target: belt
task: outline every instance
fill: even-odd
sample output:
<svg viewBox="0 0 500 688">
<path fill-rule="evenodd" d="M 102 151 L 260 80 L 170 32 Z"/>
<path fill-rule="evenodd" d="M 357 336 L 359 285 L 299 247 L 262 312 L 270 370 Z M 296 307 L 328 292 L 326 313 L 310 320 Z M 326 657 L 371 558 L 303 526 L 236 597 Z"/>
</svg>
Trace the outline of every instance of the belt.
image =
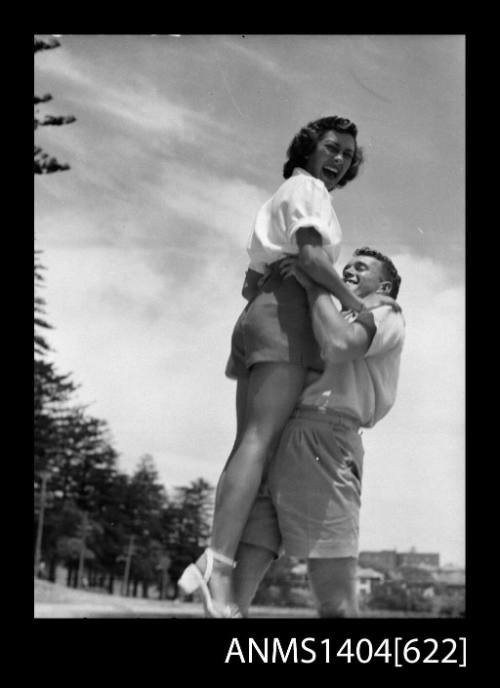
<svg viewBox="0 0 500 688">
<path fill-rule="evenodd" d="M 342 425 L 357 432 L 358 432 L 361 426 L 359 419 L 345 413 L 340 412 L 334 409 L 302 405 L 296 408 L 291 417 L 294 418 L 305 418 L 316 421 L 328 422 Z"/>
</svg>

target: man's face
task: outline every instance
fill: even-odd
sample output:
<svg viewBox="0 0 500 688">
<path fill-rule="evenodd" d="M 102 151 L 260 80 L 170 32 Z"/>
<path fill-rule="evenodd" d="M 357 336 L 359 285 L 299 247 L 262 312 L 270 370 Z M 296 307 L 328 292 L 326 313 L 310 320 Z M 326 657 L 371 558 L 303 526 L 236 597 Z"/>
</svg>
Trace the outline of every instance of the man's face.
<svg viewBox="0 0 500 688">
<path fill-rule="evenodd" d="M 391 284 L 385 280 L 383 272 L 383 265 L 377 258 L 370 256 L 359 255 L 354 255 L 346 265 L 343 270 L 343 279 L 346 284 L 354 293 L 361 298 L 378 291 L 388 293 L 386 285 Z"/>
<path fill-rule="evenodd" d="M 311 175 L 323 181 L 328 191 L 332 191 L 347 172 L 352 162 L 356 148 L 354 139 L 352 135 L 334 130 L 326 131 L 318 142 L 314 151 L 308 158 L 305 168 Z"/>
</svg>

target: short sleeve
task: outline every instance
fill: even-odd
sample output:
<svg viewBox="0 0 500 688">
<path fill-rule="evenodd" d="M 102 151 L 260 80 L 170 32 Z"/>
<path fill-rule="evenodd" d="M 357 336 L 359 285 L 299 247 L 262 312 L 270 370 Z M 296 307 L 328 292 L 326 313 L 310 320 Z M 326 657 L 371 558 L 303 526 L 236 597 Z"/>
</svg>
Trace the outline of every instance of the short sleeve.
<svg viewBox="0 0 500 688">
<path fill-rule="evenodd" d="M 325 243 L 329 244 L 336 243 L 334 239 L 334 225 L 338 223 L 332 207 L 330 198 L 322 183 L 314 178 L 300 175 L 294 178 L 294 183 L 290 185 L 288 194 L 282 201 L 282 211 L 287 234 L 291 240 L 300 228 L 310 226 L 315 228 L 321 235 Z M 340 226 L 337 231 L 340 235 Z"/>
<path fill-rule="evenodd" d="M 368 310 L 363 310 L 358 314 L 353 321 L 353 323 L 357 323 L 363 326 L 366 331 L 369 338 L 371 344 L 376 333 L 377 329 L 375 322 L 374 316 L 372 311 Z"/>
<path fill-rule="evenodd" d="M 248 269 L 264 274 L 266 270 L 267 265 L 265 261 L 256 259 L 257 258 L 251 258 L 248 267 Z"/>
<path fill-rule="evenodd" d="M 384 353 L 395 348 L 403 346 L 405 335 L 405 325 L 403 315 L 394 311 L 391 306 L 384 305 L 369 311 L 373 314 L 376 330 L 369 348 L 364 357 L 373 356 Z"/>
</svg>

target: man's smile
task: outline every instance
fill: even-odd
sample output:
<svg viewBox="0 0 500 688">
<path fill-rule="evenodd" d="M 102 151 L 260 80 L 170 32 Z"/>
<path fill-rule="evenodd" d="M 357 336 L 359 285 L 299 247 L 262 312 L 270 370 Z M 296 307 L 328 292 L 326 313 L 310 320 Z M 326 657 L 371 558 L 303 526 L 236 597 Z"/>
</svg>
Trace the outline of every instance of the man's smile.
<svg viewBox="0 0 500 688">
<path fill-rule="evenodd" d="M 353 286 L 357 286 L 359 284 L 359 280 L 354 277 L 355 276 L 344 276 L 343 279 L 344 283 L 349 284 Z"/>
</svg>

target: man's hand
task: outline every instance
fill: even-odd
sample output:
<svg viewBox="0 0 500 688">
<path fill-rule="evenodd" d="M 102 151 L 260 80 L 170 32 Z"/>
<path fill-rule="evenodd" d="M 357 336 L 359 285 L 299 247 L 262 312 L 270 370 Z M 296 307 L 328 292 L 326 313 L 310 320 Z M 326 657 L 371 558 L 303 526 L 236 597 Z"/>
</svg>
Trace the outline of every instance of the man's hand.
<svg viewBox="0 0 500 688">
<path fill-rule="evenodd" d="M 396 300 L 389 296 L 384 294 L 372 293 L 363 298 L 364 304 L 366 309 L 372 309 L 384 305 L 390 305 L 395 312 L 401 312 L 401 307 Z"/>
<path fill-rule="evenodd" d="M 249 268 L 245 274 L 244 284 L 241 292 L 243 297 L 248 301 L 252 301 L 259 292 L 260 285 L 260 281 L 263 277 L 262 273 L 256 271 L 250 268 Z"/>
<path fill-rule="evenodd" d="M 280 273 L 284 279 L 285 278 L 294 277 L 301 285 L 307 291 L 317 285 L 300 269 L 297 258 L 293 256 L 289 256 L 282 261 L 280 268 Z"/>
</svg>

